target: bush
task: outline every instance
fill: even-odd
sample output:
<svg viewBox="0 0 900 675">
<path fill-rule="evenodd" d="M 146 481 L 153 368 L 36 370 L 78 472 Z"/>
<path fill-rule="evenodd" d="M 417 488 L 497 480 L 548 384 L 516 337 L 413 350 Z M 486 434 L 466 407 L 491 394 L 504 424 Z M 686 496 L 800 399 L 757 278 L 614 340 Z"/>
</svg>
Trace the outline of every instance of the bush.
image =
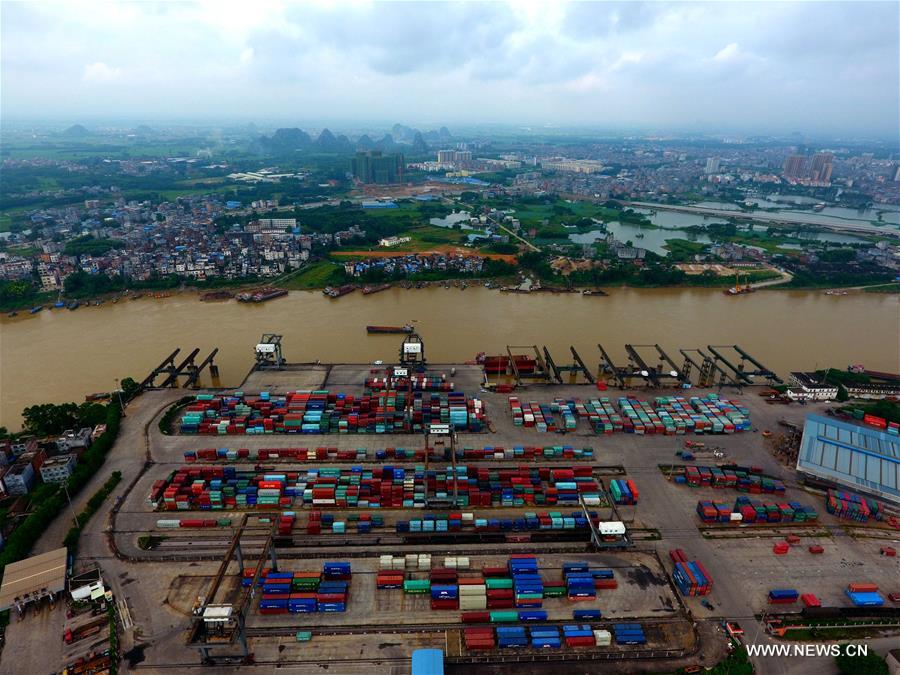
<svg viewBox="0 0 900 675">
<path fill-rule="evenodd" d="M 181 408 L 191 402 L 195 400 L 195 396 L 185 396 L 174 403 L 168 408 L 158 424 L 159 429 L 163 434 L 168 435 L 170 434 L 172 425 Z"/>
<path fill-rule="evenodd" d="M 846 648 L 843 648 L 841 655 L 835 657 L 835 664 L 842 675 L 888 675 L 889 670 L 884 660 L 876 654 L 858 655 L 851 656 L 846 653 Z"/>
</svg>

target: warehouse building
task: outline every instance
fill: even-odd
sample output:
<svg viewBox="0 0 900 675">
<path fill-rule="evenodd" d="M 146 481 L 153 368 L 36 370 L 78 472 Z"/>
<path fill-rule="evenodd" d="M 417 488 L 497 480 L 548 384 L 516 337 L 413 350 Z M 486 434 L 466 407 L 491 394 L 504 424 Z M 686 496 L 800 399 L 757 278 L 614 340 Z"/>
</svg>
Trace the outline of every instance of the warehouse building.
<svg viewBox="0 0 900 675">
<path fill-rule="evenodd" d="M 868 494 L 900 506 L 900 437 L 874 428 L 816 415 L 809 415 L 806 420 L 798 458 L 797 469 L 800 473 L 815 480 Z"/>
</svg>

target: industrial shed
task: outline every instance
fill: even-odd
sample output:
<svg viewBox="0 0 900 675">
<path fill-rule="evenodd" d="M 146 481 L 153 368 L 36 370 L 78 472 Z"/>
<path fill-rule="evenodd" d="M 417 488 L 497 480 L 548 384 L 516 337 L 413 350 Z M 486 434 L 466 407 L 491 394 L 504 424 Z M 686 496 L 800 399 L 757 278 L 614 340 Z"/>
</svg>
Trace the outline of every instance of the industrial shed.
<svg viewBox="0 0 900 675">
<path fill-rule="evenodd" d="M 873 428 L 816 415 L 811 415 L 806 418 L 796 470 L 813 478 L 873 496 L 900 506 L 900 437 Z"/>
<path fill-rule="evenodd" d="M 48 596 L 52 598 L 66 589 L 67 549 L 63 547 L 10 564 L 5 567 L 0 593 L 0 610 L 5 610 L 14 606 L 21 612 L 28 603 L 38 601 Z"/>
</svg>

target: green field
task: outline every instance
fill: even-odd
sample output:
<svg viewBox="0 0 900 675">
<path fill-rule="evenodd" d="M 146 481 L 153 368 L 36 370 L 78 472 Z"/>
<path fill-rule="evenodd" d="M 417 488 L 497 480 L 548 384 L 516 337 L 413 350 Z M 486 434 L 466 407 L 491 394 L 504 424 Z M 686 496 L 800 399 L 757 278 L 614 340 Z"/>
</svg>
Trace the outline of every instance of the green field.
<svg viewBox="0 0 900 675">
<path fill-rule="evenodd" d="M 342 265 L 329 261 L 316 261 L 305 266 L 282 281 L 278 282 L 277 286 L 292 290 L 307 290 L 321 288 L 332 283 L 340 283 L 343 279 Z"/>
</svg>

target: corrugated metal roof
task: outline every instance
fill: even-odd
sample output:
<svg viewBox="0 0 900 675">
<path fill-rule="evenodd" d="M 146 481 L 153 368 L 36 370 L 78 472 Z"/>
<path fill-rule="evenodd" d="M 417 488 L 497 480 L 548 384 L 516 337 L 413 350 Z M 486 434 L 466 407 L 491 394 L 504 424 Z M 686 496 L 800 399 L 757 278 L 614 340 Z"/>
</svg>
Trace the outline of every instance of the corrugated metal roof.
<svg viewBox="0 0 900 675">
<path fill-rule="evenodd" d="M 64 547 L 5 566 L 2 584 L 0 588 L 0 611 L 12 607 L 16 598 L 24 598 L 28 594 L 40 593 L 44 590 L 55 593 L 65 590 L 67 561 L 67 549 Z"/>
<path fill-rule="evenodd" d="M 900 437 L 873 428 L 845 422 L 832 418 L 809 414 L 806 420 L 797 465 L 798 470 L 870 493 L 891 502 L 900 503 Z"/>
</svg>

